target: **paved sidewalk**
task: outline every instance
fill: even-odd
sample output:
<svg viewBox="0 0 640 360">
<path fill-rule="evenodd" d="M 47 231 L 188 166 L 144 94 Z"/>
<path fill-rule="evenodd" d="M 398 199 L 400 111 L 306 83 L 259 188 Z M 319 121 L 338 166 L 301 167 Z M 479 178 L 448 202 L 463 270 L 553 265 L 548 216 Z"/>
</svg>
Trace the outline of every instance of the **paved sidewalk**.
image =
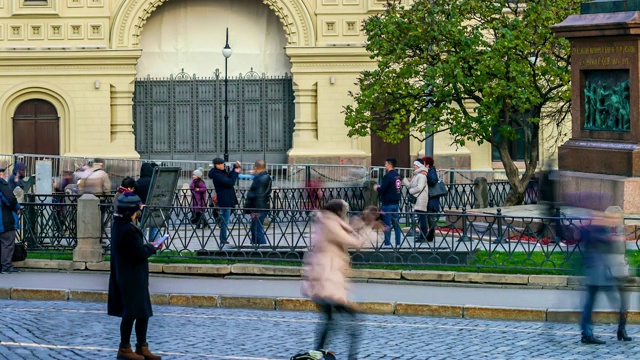
<svg viewBox="0 0 640 360">
<path fill-rule="evenodd" d="M 356 282 L 353 286 L 353 299 L 357 301 L 384 302 L 396 302 L 424 304 L 480 306 L 491 306 L 509 308 L 577 310 L 580 306 L 582 291 L 572 290 L 508 288 L 491 285 L 462 286 L 450 284 L 403 284 Z M 265 279 L 227 279 L 210 277 L 150 275 L 150 289 L 153 294 L 165 294 L 222 295 L 228 296 L 301 298 L 299 280 Z M 107 291 L 109 274 L 98 272 L 35 272 L 29 271 L 10 275 L 0 275 L 0 288 L 47 289 Z M 640 292 L 632 291 L 630 295 L 630 310 L 640 310 Z M 612 308 L 604 295 L 600 295 L 596 309 L 603 310 Z"/>
</svg>

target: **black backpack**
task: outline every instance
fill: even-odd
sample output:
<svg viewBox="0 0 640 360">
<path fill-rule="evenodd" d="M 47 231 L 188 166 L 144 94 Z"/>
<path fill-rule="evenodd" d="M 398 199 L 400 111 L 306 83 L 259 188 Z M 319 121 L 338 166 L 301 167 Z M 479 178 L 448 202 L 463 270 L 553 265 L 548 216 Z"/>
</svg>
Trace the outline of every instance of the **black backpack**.
<svg viewBox="0 0 640 360">
<path fill-rule="evenodd" d="M 298 353 L 290 358 L 290 360 L 336 360 L 335 354 L 329 350 L 312 350 Z"/>
</svg>

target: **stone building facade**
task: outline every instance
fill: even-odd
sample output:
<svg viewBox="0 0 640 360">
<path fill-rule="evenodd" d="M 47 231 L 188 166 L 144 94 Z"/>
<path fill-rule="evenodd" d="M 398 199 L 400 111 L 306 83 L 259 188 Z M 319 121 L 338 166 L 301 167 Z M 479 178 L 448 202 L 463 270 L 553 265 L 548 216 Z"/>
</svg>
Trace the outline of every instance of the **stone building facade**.
<svg viewBox="0 0 640 360">
<path fill-rule="evenodd" d="M 149 69 L 141 69 L 144 57 L 155 52 L 145 48 L 145 39 L 153 38 L 163 47 L 169 37 L 145 28 L 166 5 L 164 0 L 0 0 L 0 153 L 28 152 L 80 156 L 100 156 L 112 158 L 137 158 L 133 118 L 133 96 L 136 79 L 147 75 Z M 294 128 L 291 148 L 286 155 L 289 163 L 371 164 L 371 138 L 348 138 L 344 123 L 343 106 L 351 102 L 347 92 L 357 90 L 354 84 L 359 72 L 376 66 L 364 48 L 365 38 L 360 28 L 363 19 L 383 9 L 385 0 L 251 0 L 268 8 L 271 15 L 275 14 L 282 31 L 284 50 L 292 78 L 295 108 Z M 490 169 L 498 163 L 492 162 L 490 147 L 471 145 L 457 149 L 451 146 L 449 137 L 444 133 L 435 137 L 434 150 L 441 167 Z M 242 39 L 244 24 L 211 24 L 220 34 L 229 26 L 236 46 L 250 39 Z M 224 4 L 235 14 L 244 15 L 242 6 L 233 7 L 233 0 L 200 0 L 193 11 L 197 12 L 207 1 L 211 4 Z M 412 139 L 407 149 L 407 158 L 424 154 L 424 143 Z M 222 63 L 220 42 L 211 45 L 219 68 Z M 166 14 L 166 24 L 171 23 L 171 14 Z M 247 26 L 254 21 L 250 19 L 245 20 Z"/>
</svg>

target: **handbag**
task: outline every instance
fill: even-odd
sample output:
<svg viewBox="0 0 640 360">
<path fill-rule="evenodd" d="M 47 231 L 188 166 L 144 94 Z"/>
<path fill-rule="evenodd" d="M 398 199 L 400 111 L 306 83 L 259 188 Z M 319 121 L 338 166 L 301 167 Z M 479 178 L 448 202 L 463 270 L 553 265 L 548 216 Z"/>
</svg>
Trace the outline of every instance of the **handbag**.
<svg viewBox="0 0 640 360">
<path fill-rule="evenodd" d="M 447 187 L 442 180 L 441 180 L 437 182 L 437 184 L 429 189 L 429 198 L 438 198 L 444 196 L 448 194 L 448 189 Z"/>
<path fill-rule="evenodd" d="M 407 201 L 411 204 L 416 204 L 417 202 L 418 197 L 421 195 L 427 186 L 425 186 L 420 192 L 417 196 L 415 196 L 409 193 L 407 197 Z"/>
<path fill-rule="evenodd" d="M 22 241 L 15 243 L 15 246 L 12 258 L 12 262 L 17 262 L 26 260 L 27 256 L 27 249 L 26 244 Z"/>
</svg>

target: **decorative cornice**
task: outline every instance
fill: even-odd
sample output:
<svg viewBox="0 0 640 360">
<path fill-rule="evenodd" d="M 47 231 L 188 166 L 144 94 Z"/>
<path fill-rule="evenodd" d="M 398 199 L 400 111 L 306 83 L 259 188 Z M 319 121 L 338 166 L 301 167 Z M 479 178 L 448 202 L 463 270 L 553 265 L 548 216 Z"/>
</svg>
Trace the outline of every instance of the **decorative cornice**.
<svg viewBox="0 0 640 360">
<path fill-rule="evenodd" d="M 111 33 L 116 35 L 117 39 L 112 38 L 111 42 L 114 47 L 139 47 L 141 32 L 149 16 L 160 6 L 165 2 L 170 0 L 126 0 L 120 8 L 118 9 L 114 18 L 114 29 Z M 315 41 L 313 25 L 309 11 L 301 0 L 261 0 L 273 10 L 280 20 L 285 31 L 288 45 L 292 45 L 313 46 Z"/>
</svg>

